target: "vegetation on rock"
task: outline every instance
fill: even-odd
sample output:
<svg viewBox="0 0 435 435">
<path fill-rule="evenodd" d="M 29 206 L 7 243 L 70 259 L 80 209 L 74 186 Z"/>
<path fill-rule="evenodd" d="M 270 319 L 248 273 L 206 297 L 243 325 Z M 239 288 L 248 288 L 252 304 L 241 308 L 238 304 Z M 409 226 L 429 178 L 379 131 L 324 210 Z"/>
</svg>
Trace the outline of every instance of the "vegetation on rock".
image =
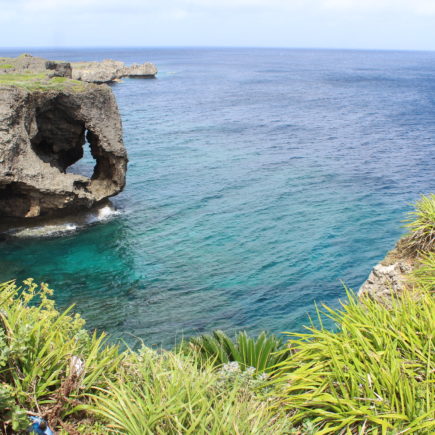
<svg viewBox="0 0 435 435">
<path fill-rule="evenodd" d="M 13 86 L 31 91 L 67 90 L 75 92 L 83 92 L 89 85 L 78 80 L 74 80 L 63 77 L 55 77 L 49 78 L 45 73 L 6 73 L 4 74 L 0 74 L 0 86 Z"/>
</svg>

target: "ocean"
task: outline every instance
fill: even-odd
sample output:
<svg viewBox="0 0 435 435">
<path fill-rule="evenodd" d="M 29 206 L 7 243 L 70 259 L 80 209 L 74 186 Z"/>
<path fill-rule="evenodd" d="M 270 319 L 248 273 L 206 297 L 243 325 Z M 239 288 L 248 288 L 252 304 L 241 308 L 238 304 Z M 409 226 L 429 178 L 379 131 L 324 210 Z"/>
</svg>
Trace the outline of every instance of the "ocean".
<svg viewBox="0 0 435 435">
<path fill-rule="evenodd" d="M 420 194 L 435 192 L 435 52 L 413 52 L 271 49 L 183 48 L 115 49 L 86 49 L 26 50 L 32 54 L 58 60 L 101 60 L 109 57 L 129 63 L 151 61 L 160 69 L 156 79 L 127 79 L 111 86 L 118 101 L 130 163 L 125 191 L 111 201 L 117 212 L 105 211 L 102 219 L 91 219 L 86 226 L 77 228 L 71 223 L 62 235 L 11 238 L 0 242 L 0 281 L 29 278 L 50 283 L 60 309 L 75 303 L 75 310 L 83 315 L 89 328 L 103 330 L 134 345 L 142 341 L 148 345 L 171 347 L 182 338 L 222 328 L 229 333 L 243 329 L 253 334 L 265 329 L 272 332 L 301 331 L 315 313 L 315 304 L 337 307 L 346 296 L 345 286 L 357 291 L 371 270 L 403 234 L 403 220 Z M 77 165 L 79 171 L 93 170 L 90 155 Z M 18 55 L 23 51 L 0 50 L 3 56 Z"/>
</svg>

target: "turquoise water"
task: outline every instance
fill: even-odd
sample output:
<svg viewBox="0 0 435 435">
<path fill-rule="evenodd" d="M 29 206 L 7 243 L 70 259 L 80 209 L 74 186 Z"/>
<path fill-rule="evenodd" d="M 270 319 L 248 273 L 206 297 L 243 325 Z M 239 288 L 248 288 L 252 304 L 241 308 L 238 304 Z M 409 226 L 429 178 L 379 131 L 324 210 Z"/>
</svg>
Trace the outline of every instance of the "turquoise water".
<svg viewBox="0 0 435 435">
<path fill-rule="evenodd" d="M 50 282 L 60 307 L 74 303 L 92 328 L 96 327 L 133 342 L 137 337 L 149 344 L 169 346 L 181 337 L 221 328 L 229 332 L 243 328 L 251 332 L 300 330 L 314 311 L 314 300 L 336 306 L 345 293 L 341 281 L 357 290 L 374 264 L 384 256 L 402 233 L 401 220 L 420 193 L 435 192 L 435 53 L 260 49 L 175 49 L 113 50 L 38 51 L 33 53 L 56 59 L 85 60 L 116 58 L 127 62 L 154 61 L 159 67 L 158 80 L 128 80 L 113 86 L 123 119 L 124 137 L 130 160 L 126 190 L 112 201 L 120 212 L 109 220 L 59 238 L 12 239 L 1 242 L 0 280 L 31 277 Z"/>
</svg>

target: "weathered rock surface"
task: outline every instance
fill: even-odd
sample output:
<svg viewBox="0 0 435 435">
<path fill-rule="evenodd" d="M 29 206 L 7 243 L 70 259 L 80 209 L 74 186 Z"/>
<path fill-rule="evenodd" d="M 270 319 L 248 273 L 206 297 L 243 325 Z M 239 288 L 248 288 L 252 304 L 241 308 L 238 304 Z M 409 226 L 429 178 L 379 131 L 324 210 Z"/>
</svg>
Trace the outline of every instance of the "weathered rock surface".
<svg viewBox="0 0 435 435">
<path fill-rule="evenodd" d="M 386 265 L 380 264 L 376 265 L 372 270 L 368 278 L 361 287 L 358 293 L 359 297 L 369 297 L 375 300 L 386 302 L 386 301 L 400 295 L 406 287 L 406 274 L 412 271 L 412 266 L 406 261 L 399 261 Z"/>
<path fill-rule="evenodd" d="M 30 90 L 26 87 L 14 86 L 0 86 L 0 217 L 32 217 L 55 214 L 62 210 L 72 210 L 89 207 L 120 192 L 124 187 L 127 162 L 127 157 L 122 138 L 122 126 L 116 102 L 110 87 L 103 85 L 83 84 L 72 88 L 62 81 L 62 86 L 45 90 Z M 81 175 L 66 172 L 67 168 L 82 158 L 86 139 L 89 144 L 92 155 L 96 161 L 93 175 L 89 178 Z M 67 78 L 70 67 L 62 64 L 30 60 L 32 72 L 38 68 L 50 75 L 53 70 Z"/>
<path fill-rule="evenodd" d="M 125 77 L 134 77 L 153 78 L 157 73 L 157 68 L 152 63 L 134 64 L 130 66 L 126 66 L 123 62 L 108 59 L 100 62 L 72 62 L 72 78 L 78 80 L 95 83 L 107 83 L 119 80 Z"/>
</svg>

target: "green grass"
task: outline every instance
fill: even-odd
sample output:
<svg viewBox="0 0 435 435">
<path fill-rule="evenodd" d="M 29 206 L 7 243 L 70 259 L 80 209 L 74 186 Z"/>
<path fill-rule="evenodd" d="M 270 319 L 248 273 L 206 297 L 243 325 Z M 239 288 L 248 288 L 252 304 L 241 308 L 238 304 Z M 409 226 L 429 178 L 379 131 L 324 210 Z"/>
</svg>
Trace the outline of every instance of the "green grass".
<svg viewBox="0 0 435 435">
<path fill-rule="evenodd" d="M 0 62 L 0 69 L 10 69 L 14 68 L 14 65 L 6 63 L 2 63 L 2 65 Z"/>
<path fill-rule="evenodd" d="M 281 434 L 286 432 L 288 423 L 286 419 L 273 416 L 269 410 L 266 402 L 259 400 L 254 392 L 245 386 L 241 378 L 228 382 L 208 363 L 198 370 L 192 359 L 170 352 L 158 353 L 147 349 L 137 354 L 132 354 L 128 364 L 124 365 L 117 380 L 110 383 L 109 387 L 100 394 L 93 395 L 95 412 L 109 422 L 108 426 L 122 433 L 131 435 L 174 434 Z"/>
<path fill-rule="evenodd" d="M 410 276 L 410 282 L 417 290 L 422 288 L 428 292 L 435 293 L 435 252 L 432 251 L 422 255 L 419 262 L 419 266 L 414 270 L 412 272 Z"/>
<path fill-rule="evenodd" d="M 58 77 L 48 78 L 44 73 L 21 73 L 19 74 L 7 73 L 5 74 L 0 74 L 0 86 L 13 86 L 25 89 L 31 91 L 65 90 L 70 90 L 74 92 L 82 92 L 90 86 L 80 81 L 70 79 L 63 77 Z"/>
<path fill-rule="evenodd" d="M 409 229 L 409 233 L 406 239 L 406 245 L 409 251 L 415 254 L 419 252 L 427 252 L 435 250 L 435 194 L 429 194 L 431 195 L 421 197 L 415 204 L 415 210 L 409 213 L 409 217 L 405 226 L 405 227 Z"/>
<path fill-rule="evenodd" d="M 281 407 L 292 414 L 291 421 L 296 425 L 307 419 L 316 425 L 318 434 L 376 433 L 389 434 L 407 433 L 420 434 L 432 434 L 435 430 L 435 300 L 431 294 L 420 289 L 419 295 L 406 292 L 388 308 L 368 298 L 361 302 L 349 293 L 349 301 L 338 311 L 326 307 L 319 320 L 326 316 L 334 321 L 339 328 L 338 332 L 311 327 L 306 334 L 290 334 L 289 344 L 295 349 L 294 355 L 281 364 L 274 377 L 274 386 L 281 391 Z"/>
</svg>

